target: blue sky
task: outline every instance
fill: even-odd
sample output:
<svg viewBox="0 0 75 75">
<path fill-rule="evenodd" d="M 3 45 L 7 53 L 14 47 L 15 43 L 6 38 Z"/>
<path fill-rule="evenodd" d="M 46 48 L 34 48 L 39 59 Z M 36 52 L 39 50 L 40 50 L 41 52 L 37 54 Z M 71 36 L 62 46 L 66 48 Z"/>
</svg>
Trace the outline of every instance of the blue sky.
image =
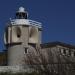
<svg viewBox="0 0 75 75">
<path fill-rule="evenodd" d="M 4 29 L 6 25 L 6 24 L 9 20 L 9 18 L 14 18 L 14 17 L 16 10 L 19 10 L 17 9 L 21 6 L 25 7 L 29 14 L 29 19 L 35 20 L 41 22 L 42 22 L 43 31 L 42 32 L 42 40 L 44 44 L 46 42 L 59 41 L 75 45 L 75 0 L 0 0 L 0 50 L 4 49 L 3 41 L 3 37 Z"/>
</svg>

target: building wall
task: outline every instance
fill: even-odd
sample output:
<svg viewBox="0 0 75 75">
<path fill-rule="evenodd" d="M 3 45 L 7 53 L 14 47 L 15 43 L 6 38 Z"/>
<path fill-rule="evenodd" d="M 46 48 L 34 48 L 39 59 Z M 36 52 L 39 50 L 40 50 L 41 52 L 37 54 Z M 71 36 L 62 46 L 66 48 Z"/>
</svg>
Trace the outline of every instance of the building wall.
<svg viewBox="0 0 75 75">
<path fill-rule="evenodd" d="M 25 58 L 21 60 L 23 60 L 23 65 L 26 70 L 26 66 L 30 68 L 33 68 L 31 67 L 38 69 L 40 64 L 40 68 L 43 68 L 47 70 L 48 68 L 50 71 L 50 73 L 56 74 L 56 73 L 60 75 L 64 75 L 62 74 L 67 75 L 72 75 L 73 74 L 74 75 L 75 73 L 75 58 L 74 54 L 75 50 L 74 48 L 71 48 L 63 46 L 58 45 L 54 46 L 50 47 L 52 46 L 48 47 L 50 46 L 42 48 L 38 47 L 36 47 L 36 50 L 34 46 L 33 48 L 31 44 L 29 47 L 28 45 L 28 49 L 27 53 L 25 53 L 24 52 L 24 57 L 21 57 L 21 58 Z M 13 49 L 17 47 L 18 50 L 17 51 L 19 50 L 19 53 L 21 51 L 22 53 L 20 54 L 23 54 L 23 52 L 20 50 L 21 46 L 17 45 L 19 46 L 15 46 L 15 47 L 11 49 L 15 50 Z M 15 54 L 16 55 L 16 53 L 17 53 L 19 57 L 16 58 L 20 59 L 20 57 L 19 54 L 16 52 L 14 50 Z M 68 53 L 70 52 L 73 54 Z M 13 60 L 12 62 L 14 63 Z M 15 56 L 13 56 L 15 57 L 17 57 Z M 3 60 L 2 58 L 1 60 Z M 44 66 L 45 64 L 45 68 Z M 69 51 L 70 50 L 72 51 Z M 21 62 L 22 64 L 22 61 Z M 20 65 L 20 62 L 19 63 Z"/>
<path fill-rule="evenodd" d="M 42 53 L 48 58 L 50 57 L 47 55 L 52 55 L 53 56 L 53 60 L 55 64 L 56 63 L 59 62 L 59 58 L 62 63 L 66 63 L 67 61 L 70 62 L 75 62 L 75 49 L 74 48 L 70 48 L 58 45 L 57 46 L 45 48 L 42 49 L 43 52 Z"/>
<path fill-rule="evenodd" d="M 48 63 L 50 64 L 47 64 L 47 68 L 48 66 L 47 70 L 48 68 L 52 74 L 57 75 L 55 74 L 64 75 L 74 75 L 75 73 L 75 54 L 74 56 L 75 49 L 73 48 L 66 47 L 64 46 L 57 45 L 55 46 L 49 47 L 49 46 L 45 48 L 45 46 L 42 50 L 42 55 L 43 53 L 46 57 L 46 61 L 48 58 Z M 69 50 L 70 50 L 70 51 L 69 52 Z M 46 68 L 45 67 L 45 69 L 46 69 Z"/>
</svg>

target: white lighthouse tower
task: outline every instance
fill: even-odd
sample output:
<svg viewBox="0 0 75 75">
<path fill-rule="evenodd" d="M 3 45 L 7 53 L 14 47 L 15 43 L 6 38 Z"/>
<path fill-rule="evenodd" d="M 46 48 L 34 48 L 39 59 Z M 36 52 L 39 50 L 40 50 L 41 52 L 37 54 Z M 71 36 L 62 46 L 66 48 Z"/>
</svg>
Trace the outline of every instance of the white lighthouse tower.
<svg viewBox="0 0 75 75">
<path fill-rule="evenodd" d="M 26 10 L 22 7 L 21 6 L 17 12 L 16 11 L 16 15 L 15 19 L 11 19 L 8 23 L 8 24 L 5 30 L 4 37 L 4 42 L 8 51 L 7 50 L 8 55 L 7 60 L 8 61 L 7 65 L 10 66 L 19 66 L 24 64 L 26 63 L 22 60 L 26 59 L 24 57 L 27 53 L 28 55 L 29 50 L 31 49 L 35 49 L 34 46 L 35 48 L 37 44 L 40 45 L 41 41 L 41 31 L 42 27 L 41 29 L 41 24 L 42 23 L 31 20 L 28 19 L 28 14 Z"/>
</svg>

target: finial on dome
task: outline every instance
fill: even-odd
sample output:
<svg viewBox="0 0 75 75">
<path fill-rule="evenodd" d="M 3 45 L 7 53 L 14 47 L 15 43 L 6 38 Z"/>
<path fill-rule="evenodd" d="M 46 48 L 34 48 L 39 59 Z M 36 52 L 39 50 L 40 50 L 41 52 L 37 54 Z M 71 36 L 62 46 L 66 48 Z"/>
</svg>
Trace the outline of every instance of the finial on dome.
<svg viewBox="0 0 75 75">
<path fill-rule="evenodd" d="M 23 7 L 19 7 L 19 11 L 17 12 L 25 12 L 25 8 Z"/>
</svg>

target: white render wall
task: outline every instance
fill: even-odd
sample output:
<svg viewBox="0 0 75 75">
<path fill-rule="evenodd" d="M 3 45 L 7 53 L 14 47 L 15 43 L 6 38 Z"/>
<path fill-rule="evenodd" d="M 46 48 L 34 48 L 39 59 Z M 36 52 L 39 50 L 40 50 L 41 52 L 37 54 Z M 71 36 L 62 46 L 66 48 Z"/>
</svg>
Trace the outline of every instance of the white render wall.
<svg viewBox="0 0 75 75">
<path fill-rule="evenodd" d="M 17 72 L 21 71 L 22 68 L 18 66 L 0 66 L 0 72 Z"/>
<path fill-rule="evenodd" d="M 12 46 L 8 48 L 8 66 L 12 66 L 23 65 L 24 61 L 24 47 L 21 45 L 14 45 L 16 46 Z"/>
<path fill-rule="evenodd" d="M 12 40 L 11 45 L 11 47 L 9 44 L 8 49 L 8 66 L 18 66 L 16 65 L 21 66 L 24 64 L 25 64 L 24 59 L 25 59 L 24 56 L 25 47 L 27 47 L 28 43 L 28 35 L 29 37 L 28 31 L 28 27 L 23 26 L 25 27 L 20 26 L 21 28 L 21 36 L 18 41 L 14 42 Z M 14 35 L 12 33 L 12 39 L 15 39 L 13 37 Z M 19 43 L 20 40 L 21 43 Z M 14 27 L 15 27 L 15 26 L 14 25 Z M 15 44 L 14 45 L 14 43 L 15 43 Z"/>
<path fill-rule="evenodd" d="M 29 73 L 35 70 L 33 69 L 28 68 L 24 69 L 23 66 L 0 66 L 0 72 L 10 72 L 14 73 L 21 72 L 29 72 Z"/>
<path fill-rule="evenodd" d="M 29 48 L 29 43 L 28 45 L 30 37 L 29 34 L 30 36 L 29 30 L 29 26 L 11 26 L 14 27 L 20 27 L 21 31 L 21 36 L 18 41 L 15 41 L 10 42 L 10 43 L 8 47 L 8 66 L 12 66 L 21 65 L 21 66 L 25 64 L 25 60 L 24 62 L 25 57 L 24 56 L 25 48 L 28 48 L 29 50 L 28 46 Z M 38 41 L 39 46 L 41 42 L 41 41 L 41 31 L 40 30 L 36 32 L 39 34 L 37 39 Z M 15 36 L 14 33 L 11 32 L 12 36 L 11 36 L 14 41 L 15 39 L 14 37 L 18 35 L 17 34 Z M 32 36 L 32 38 L 36 38 L 33 36 Z M 14 31 L 14 30 L 15 29 L 11 30 Z M 34 33 L 35 32 L 31 33 L 34 34 Z M 16 31 L 14 32 L 16 33 Z M 9 32 L 9 31 L 8 30 L 8 32 Z M 10 40 L 10 39 L 9 38 L 9 40 Z M 33 40 L 34 40 L 35 39 L 33 39 Z M 33 41 L 32 42 L 33 44 Z"/>
</svg>

